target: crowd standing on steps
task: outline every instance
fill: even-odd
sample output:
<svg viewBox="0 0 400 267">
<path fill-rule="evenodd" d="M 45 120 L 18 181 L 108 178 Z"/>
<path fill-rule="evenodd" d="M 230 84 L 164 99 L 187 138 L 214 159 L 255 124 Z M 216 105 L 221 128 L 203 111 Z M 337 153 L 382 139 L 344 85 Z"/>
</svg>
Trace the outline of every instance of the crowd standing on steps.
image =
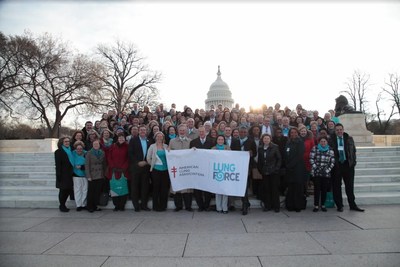
<svg viewBox="0 0 400 267">
<path fill-rule="evenodd" d="M 187 189 L 176 192 L 172 191 L 166 158 L 166 151 L 184 149 L 207 149 L 241 151 L 248 151 L 250 157 L 248 177 L 245 194 L 241 199 L 240 213 L 247 215 L 250 209 L 249 196 L 258 199 L 264 211 L 280 212 L 283 207 L 289 211 L 300 212 L 306 208 L 306 203 L 311 191 L 314 196 L 314 212 L 327 211 L 325 204 L 327 193 L 331 192 L 338 212 L 342 212 L 344 207 L 341 188 L 343 180 L 350 210 L 361 212 L 365 211 L 356 205 L 354 191 L 354 179 L 356 162 L 356 148 L 353 138 L 345 132 L 343 126 L 331 109 L 320 118 L 318 111 L 309 112 L 299 104 L 292 110 L 286 107 L 282 110 L 279 103 L 270 108 L 264 105 L 263 109 L 247 112 L 237 104 L 231 109 L 219 105 L 208 110 L 200 109 L 193 110 L 186 105 L 182 111 L 177 111 L 174 103 L 168 111 L 161 103 L 153 112 L 147 106 L 141 107 L 135 102 L 130 110 L 117 113 L 114 109 L 100 115 L 99 120 L 86 122 L 84 128 L 75 132 L 71 137 L 63 137 L 59 139 L 58 148 L 55 152 L 56 178 L 56 186 L 59 190 L 59 208 L 62 213 L 71 211 L 66 205 L 68 197 L 75 200 L 77 211 L 87 210 L 91 212 L 101 211 L 100 204 L 105 205 L 111 196 L 115 211 L 125 211 L 126 202 L 130 199 L 136 212 L 149 211 L 166 212 L 168 205 L 168 198 L 173 198 L 176 212 L 183 210 L 193 212 L 192 201 L 194 196 L 199 212 L 208 211 L 216 211 L 225 214 L 236 210 L 236 197 L 216 194 L 196 189 Z M 147 206 L 152 198 L 152 207 Z"/>
</svg>

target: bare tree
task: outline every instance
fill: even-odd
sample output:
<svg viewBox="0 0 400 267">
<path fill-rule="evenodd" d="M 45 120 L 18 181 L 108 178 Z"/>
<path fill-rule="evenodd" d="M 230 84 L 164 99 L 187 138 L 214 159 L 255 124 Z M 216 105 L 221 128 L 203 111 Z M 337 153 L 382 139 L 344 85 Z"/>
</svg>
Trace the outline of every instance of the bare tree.
<svg viewBox="0 0 400 267">
<path fill-rule="evenodd" d="M 383 92 L 379 93 L 375 102 L 376 110 L 377 110 L 376 117 L 378 120 L 378 122 L 379 128 L 377 133 L 380 134 L 386 134 L 388 128 L 389 128 L 391 121 L 391 119 L 395 113 L 394 110 L 395 106 L 394 103 L 391 107 L 391 110 L 389 115 L 388 115 L 387 119 L 383 120 L 382 120 L 381 116 L 385 116 L 387 115 L 384 110 L 380 108 L 379 103 L 382 99 L 382 93 Z"/>
<path fill-rule="evenodd" d="M 29 40 L 25 38 L 17 36 L 13 37 L 9 37 L 5 36 L 1 31 L 0 33 L 0 97 L 0 105 L 4 107 L 8 112 L 10 116 L 12 113 L 12 109 L 13 99 L 18 98 L 15 89 L 19 86 L 19 82 L 17 82 L 18 74 L 21 70 L 23 66 L 19 63 L 24 51 L 29 48 L 30 44 Z"/>
<path fill-rule="evenodd" d="M 85 55 L 75 55 L 66 43 L 47 34 L 35 37 L 28 33 L 21 37 L 29 45 L 15 56 L 14 63 L 21 67 L 19 70 L 14 82 L 17 90 L 22 93 L 22 98 L 15 102 L 14 111 L 33 120 L 40 120 L 46 125 L 50 137 L 57 137 L 58 131 L 62 121 L 69 112 L 84 106 L 96 105 L 100 99 L 100 95 L 101 81 L 97 79 L 99 71 L 101 73 L 101 66 L 90 60 Z"/>
<path fill-rule="evenodd" d="M 134 94 L 132 98 L 132 102 L 135 103 L 139 103 L 137 104 L 141 107 L 148 106 L 151 110 L 155 110 L 156 106 L 160 105 L 159 104 L 159 94 L 157 89 L 150 90 L 146 88 L 139 88 Z"/>
<path fill-rule="evenodd" d="M 397 114 L 400 114 L 400 98 L 399 91 L 400 77 L 397 73 L 395 74 L 389 74 L 389 81 L 384 83 L 386 86 L 382 88 L 383 92 L 390 96 L 390 100 L 395 104 L 393 105 L 397 107 Z"/>
<path fill-rule="evenodd" d="M 347 84 L 346 82 L 347 89 L 341 92 L 348 94 L 355 110 L 361 111 L 361 112 L 365 113 L 365 106 L 367 102 L 366 98 L 366 94 L 370 85 L 369 86 L 369 81 L 370 77 L 368 74 L 362 73 L 359 71 L 354 71 L 354 72 L 351 78 L 349 78 Z"/>
<path fill-rule="evenodd" d="M 107 106 L 115 108 L 118 113 L 122 111 L 134 102 L 135 94 L 139 89 L 145 89 L 157 94 L 156 88 L 156 84 L 161 80 L 161 73 L 151 71 L 145 63 L 145 59 L 139 55 L 138 51 L 133 44 L 116 41 L 115 45 L 112 46 L 102 45 L 97 46 L 97 52 L 106 71 L 105 75 L 100 76 L 105 84 L 105 92 L 104 99 L 109 99 Z"/>
</svg>

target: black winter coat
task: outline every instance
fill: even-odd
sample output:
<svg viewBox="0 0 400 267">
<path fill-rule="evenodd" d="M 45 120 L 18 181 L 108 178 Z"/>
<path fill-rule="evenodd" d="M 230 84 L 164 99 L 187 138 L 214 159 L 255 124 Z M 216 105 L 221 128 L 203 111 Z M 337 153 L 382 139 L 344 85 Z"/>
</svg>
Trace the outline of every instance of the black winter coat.
<svg viewBox="0 0 400 267">
<path fill-rule="evenodd" d="M 266 152 L 266 157 L 264 157 L 265 152 L 263 146 L 258 148 L 258 158 L 257 167 L 260 173 L 264 175 L 263 170 L 264 169 L 268 170 L 269 174 L 278 174 L 280 169 L 282 160 L 280 159 L 282 158 L 279 149 L 278 145 L 271 143 L 268 148 Z"/>
<path fill-rule="evenodd" d="M 351 136 L 346 133 L 343 134 L 344 148 L 346 159 L 348 161 L 349 167 L 355 167 L 357 162 L 356 155 L 356 148 L 354 140 Z M 330 147 L 334 150 L 335 158 L 335 164 L 338 165 L 339 163 L 339 154 L 338 147 L 337 138 L 336 134 L 335 134 L 331 136 L 330 141 Z"/>
<path fill-rule="evenodd" d="M 62 149 L 64 148 L 60 148 L 55 151 L 55 153 L 56 177 L 56 188 L 63 189 L 73 189 L 73 167 L 70 162 L 67 153 Z"/>
<path fill-rule="evenodd" d="M 294 140 L 289 140 L 286 146 L 285 152 L 286 172 L 286 178 L 288 183 L 303 183 L 304 181 L 305 166 L 303 157 L 304 155 L 305 147 L 303 142 L 299 137 Z"/>
</svg>

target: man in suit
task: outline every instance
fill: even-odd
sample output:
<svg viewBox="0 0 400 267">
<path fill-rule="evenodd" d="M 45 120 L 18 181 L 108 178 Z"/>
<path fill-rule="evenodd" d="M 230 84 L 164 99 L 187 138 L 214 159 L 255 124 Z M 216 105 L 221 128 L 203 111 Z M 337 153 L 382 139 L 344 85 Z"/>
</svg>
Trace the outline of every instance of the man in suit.
<svg viewBox="0 0 400 267">
<path fill-rule="evenodd" d="M 198 137 L 194 139 L 190 142 L 190 148 L 205 149 L 210 149 L 214 146 L 214 142 L 211 138 L 206 135 L 206 130 L 204 126 L 200 126 L 198 129 L 199 137 Z M 199 208 L 198 210 L 199 212 L 204 211 L 210 211 L 210 202 L 212 197 L 212 193 L 205 191 L 194 189 L 194 194 L 196 202 Z"/>
<path fill-rule="evenodd" d="M 225 143 L 226 145 L 230 147 L 231 150 L 235 151 L 239 151 L 241 150 L 240 143 L 239 139 L 234 138 L 232 135 L 232 130 L 230 126 L 226 126 L 224 131 Z M 236 209 L 234 205 L 235 199 L 235 197 L 231 196 L 228 199 L 228 205 L 229 211 L 233 211 Z"/>
<path fill-rule="evenodd" d="M 238 151 L 240 151 L 240 142 L 239 140 L 232 137 L 232 130 L 230 126 L 226 126 L 224 132 L 225 140 L 225 144 L 229 146 L 231 150 Z"/>
<path fill-rule="evenodd" d="M 194 119 L 192 118 L 188 118 L 186 122 L 187 126 L 187 137 L 191 139 L 192 140 L 196 139 L 199 135 L 198 131 L 194 126 Z"/>
<path fill-rule="evenodd" d="M 140 117 L 141 115 L 141 111 L 139 109 L 138 103 L 134 103 L 131 111 L 131 115 L 136 118 Z"/>
<path fill-rule="evenodd" d="M 288 137 L 289 137 L 289 132 L 292 127 L 292 126 L 289 125 L 290 121 L 289 117 L 285 116 L 282 119 L 282 125 L 281 127 L 283 136 Z"/>
<path fill-rule="evenodd" d="M 261 135 L 266 133 L 270 135 L 271 136 L 275 135 L 274 134 L 274 131 L 272 125 L 270 123 L 271 119 L 267 116 L 263 118 L 263 124 L 261 126 Z"/>
<path fill-rule="evenodd" d="M 150 166 L 146 160 L 147 151 L 150 146 L 150 142 L 147 138 L 147 128 L 144 124 L 139 127 L 139 135 L 130 139 L 129 146 L 129 155 L 131 175 L 131 197 L 134 208 L 137 213 L 141 210 L 150 211 L 147 205 L 150 183 Z"/>
<path fill-rule="evenodd" d="M 362 212 L 365 210 L 358 207 L 355 202 L 354 187 L 354 181 L 356 161 L 356 149 L 354 141 L 352 137 L 344 131 L 344 128 L 342 124 L 338 123 L 335 127 L 335 134 L 331 136 L 330 145 L 333 149 L 335 154 L 335 164 L 332 183 L 333 193 L 334 200 L 338 211 L 343 213 L 343 203 L 341 186 L 342 184 L 342 178 L 345 185 L 345 190 L 350 210 Z"/>
<path fill-rule="evenodd" d="M 248 138 L 248 129 L 245 127 L 240 127 L 239 130 L 239 135 L 240 139 L 239 140 L 240 150 L 243 151 L 249 151 L 250 157 L 249 165 L 249 169 L 250 170 L 253 163 L 253 158 L 257 153 L 257 148 L 255 142 L 251 139 Z M 251 178 L 251 172 L 249 171 L 248 173 L 248 179 L 246 188 L 245 195 L 242 199 L 242 213 L 243 215 L 247 215 L 250 204 L 248 197 L 248 193 L 249 181 Z"/>
<path fill-rule="evenodd" d="M 186 136 L 187 132 L 187 128 L 186 124 L 180 124 L 178 127 L 178 136 L 175 138 L 170 140 L 169 147 L 170 151 L 171 150 L 190 149 L 190 145 L 191 139 Z M 192 189 L 185 189 L 175 192 L 174 196 L 175 210 L 173 210 L 177 212 L 183 209 L 183 204 L 185 205 L 185 209 L 188 211 L 193 211 L 192 206 Z"/>
<path fill-rule="evenodd" d="M 310 126 L 311 119 L 309 116 L 308 118 L 307 111 L 308 110 L 302 109 L 301 114 L 301 116 L 303 120 L 303 124 L 308 127 Z"/>
<path fill-rule="evenodd" d="M 211 108 L 208 112 L 209 115 L 204 119 L 207 120 L 211 122 L 211 126 L 212 125 L 216 122 L 215 111 L 212 109 Z"/>
</svg>

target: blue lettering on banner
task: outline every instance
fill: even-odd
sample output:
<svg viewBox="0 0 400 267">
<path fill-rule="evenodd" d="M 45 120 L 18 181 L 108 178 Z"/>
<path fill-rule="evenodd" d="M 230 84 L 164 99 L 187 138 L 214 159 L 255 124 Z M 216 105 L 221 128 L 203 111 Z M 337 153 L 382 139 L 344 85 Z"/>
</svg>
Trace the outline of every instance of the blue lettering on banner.
<svg viewBox="0 0 400 267">
<path fill-rule="evenodd" d="M 214 163 L 213 166 L 213 179 L 214 179 L 220 182 L 223 181 L 239 181 L 239 177 L 240 173 L 236 173 L 236 168 L 235 164 L 223 163 Z"/>
</svg>

